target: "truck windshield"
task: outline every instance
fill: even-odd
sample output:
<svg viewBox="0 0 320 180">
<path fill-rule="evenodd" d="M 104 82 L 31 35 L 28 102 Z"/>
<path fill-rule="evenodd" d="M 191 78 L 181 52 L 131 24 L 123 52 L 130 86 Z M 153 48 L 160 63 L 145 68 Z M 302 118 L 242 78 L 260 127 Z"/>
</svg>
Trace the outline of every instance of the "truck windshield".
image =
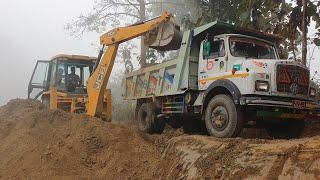
<svg viewBox="0 0 320 180">
<path fill-rule="evenodd" d="M 276 59 L 276 51 L 273 45 L 266 42 L 248 38 L 240 37 L 231 37 L 230 40 L 230 50 L 232 55 L 236 57 L 254 58 L 257 59 Z"/>
</svg>

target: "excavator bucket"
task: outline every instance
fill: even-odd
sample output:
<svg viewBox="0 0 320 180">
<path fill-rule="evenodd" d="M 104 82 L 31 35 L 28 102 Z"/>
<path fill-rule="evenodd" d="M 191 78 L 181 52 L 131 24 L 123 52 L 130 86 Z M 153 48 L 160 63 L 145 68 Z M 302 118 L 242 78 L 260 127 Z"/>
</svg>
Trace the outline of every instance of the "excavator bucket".
<svg viewBox="0 0 320 180">
<path fill-rule="evenodd" d="M 169 21 L 163 22 L 160 26 L 148 32 L 145 36 L 144 41 L 145 45 L 157 50 L 162 51 L 176 50 L 180 48 L 182 39 L 182 35 L 180 31 L 180 26 L 174 23 L 173 18 Z"/>
</svg>

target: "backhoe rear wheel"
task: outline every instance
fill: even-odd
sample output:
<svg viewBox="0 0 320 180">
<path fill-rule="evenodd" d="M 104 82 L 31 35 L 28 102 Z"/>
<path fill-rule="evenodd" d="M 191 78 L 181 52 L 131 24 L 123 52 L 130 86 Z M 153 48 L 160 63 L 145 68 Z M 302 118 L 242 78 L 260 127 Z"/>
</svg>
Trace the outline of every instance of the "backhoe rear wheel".
<svg viewBox="0 0 320 180">
<path fill-rule="evenodd" d="M 162 133 L 162 132 L 164 129 L 165 122 L 161 119 L 158 119 L 157 116 L 156 107 L 151 103 L 143 103 L 140 107 L 138 112 L 137 117 L 139 129 L 140 131 L 152 134 L 153 133 Z"/>
</svg>

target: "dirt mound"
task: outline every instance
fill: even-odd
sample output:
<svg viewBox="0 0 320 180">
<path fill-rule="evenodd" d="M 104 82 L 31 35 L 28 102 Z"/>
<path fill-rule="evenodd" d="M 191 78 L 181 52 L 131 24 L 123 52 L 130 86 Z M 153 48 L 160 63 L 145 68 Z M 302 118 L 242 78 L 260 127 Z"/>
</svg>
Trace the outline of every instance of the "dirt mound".
<svg viewBox="0 0 320 180">
<path fill-rule="evenodd" d="M 205 178 L 209 179 L 218 178 L 255 178 L 270 179 L 279 177 L 288 178 L 294 178 L 315 179 L 320 178 L 320 136 L 316 136 L 317 129 L 308 132 L 303 139 L 286 141 L 238 138 L 232 139 L 217 139 L 206 136 L 186 135 L 180 130 L 166 129 L 162 135 L 148 135 L 140 133 L 134 125 L 108 123 L 95 118 L 91 118 L 84 115 L 73 115 L 60 111 L 47 110 L 42 104 L 36 101 L 22 100 L 12 100 L 6 105 L 0 108 L 0 179 L 44 179 L 48 178 L 65 179 L 76 179 L 88 177 L 110 179 L 188 179 Z M 311 125 L 317 128 L 317 123 Z"/>
<path fill-rule="evenodd" d="M 0 109 L 0 138 L 1 142 L 0 147 L 0 176 L 5 179 L 10 178 L 14 179 L 27 177 L 31 178 L 58 177 L 105 177 L 114 179 L 118 177 L 129 178 L 133 176 L 139 179 L 149 178 L 154 176 L 159 158 L 159 152 L 151 142 L 145 141 L 136 128 L 123 125 L 116 125 L 104 122 L 99 119 L 90 118 L 84 115 L 73 115 L 60 111 L 52 111 L 44 108 L 39 102 L 24 100 L 13 100 Z"/>
<path fill-rule="evenodd" d="M 168 172 L 174 172 L 169 176 L 188 179 L 197 179 L 201 178 L 210 179 L 218 178 L 225 179 L 243 179 L 247 178 L 252 179 L 320 179 L 320 136 L 307 139 L 291 140 L 266 140 L 242 139 L 238 138 L 234 139 L 217 139 L 198 136 L 182 136 L 171 139 L 169 144 L 164 154 L 168 154 L 171 156 L 163 158 L 168 161 L 171 159 Z M 174 170 L 176 167 L 180 171 Z"/>
</svg>

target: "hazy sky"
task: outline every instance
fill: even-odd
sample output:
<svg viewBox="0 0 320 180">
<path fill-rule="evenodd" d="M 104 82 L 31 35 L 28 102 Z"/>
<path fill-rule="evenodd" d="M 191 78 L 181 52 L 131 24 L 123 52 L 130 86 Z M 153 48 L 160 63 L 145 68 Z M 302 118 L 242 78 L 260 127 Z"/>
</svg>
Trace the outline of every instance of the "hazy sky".
<svg viewBox="0 0 320 180">
<path fill-rule="evenodd" d="M 0 34 L 0 106 L 9 100 L 17 97 L 26 98 L 27 94 L 27 86 L 35 64 L 37 60 L 48 60 L 53 56 L 60 53 L 71 54 L 79 54 L 95 56 L 97 55 L 95 47 L 91 44 L 99 45 L 99 34 L 95 33 L 86 34 L 81 40 L 70 37 L 63 28 L 65 24 L 75 18 L 82 13 L 89 11 L 93 5 L 94 0 L 0 0 L 0 21 L 1 25 Z M 319 62 L 319 52 L 317 49 L 315 61 Z M 313 67 L 314 70 L 319 68 L 318 62 Z"/>
<path fill-rule="evenodd" d="M 65 24 L 82 13 L 89 11 L 93 4 L 93 0 L 0 0 L 0 20 L 1 24 L 0 35 L 0 105 L 6 102 L 10 99 L 19 97 L 26 98 L 28 82 L 34 67 L 36 60 L 42 59 L 47 60 L 53 56 L 60 53 L 73 54 L 80 54 L 96 56 L 96 49 L 90 44 L 95 43 L 99 46 L 99 34 L 93 33 L 87 34 L 80 40 L 69 36 L 63 28 Z"/>
</svg>

